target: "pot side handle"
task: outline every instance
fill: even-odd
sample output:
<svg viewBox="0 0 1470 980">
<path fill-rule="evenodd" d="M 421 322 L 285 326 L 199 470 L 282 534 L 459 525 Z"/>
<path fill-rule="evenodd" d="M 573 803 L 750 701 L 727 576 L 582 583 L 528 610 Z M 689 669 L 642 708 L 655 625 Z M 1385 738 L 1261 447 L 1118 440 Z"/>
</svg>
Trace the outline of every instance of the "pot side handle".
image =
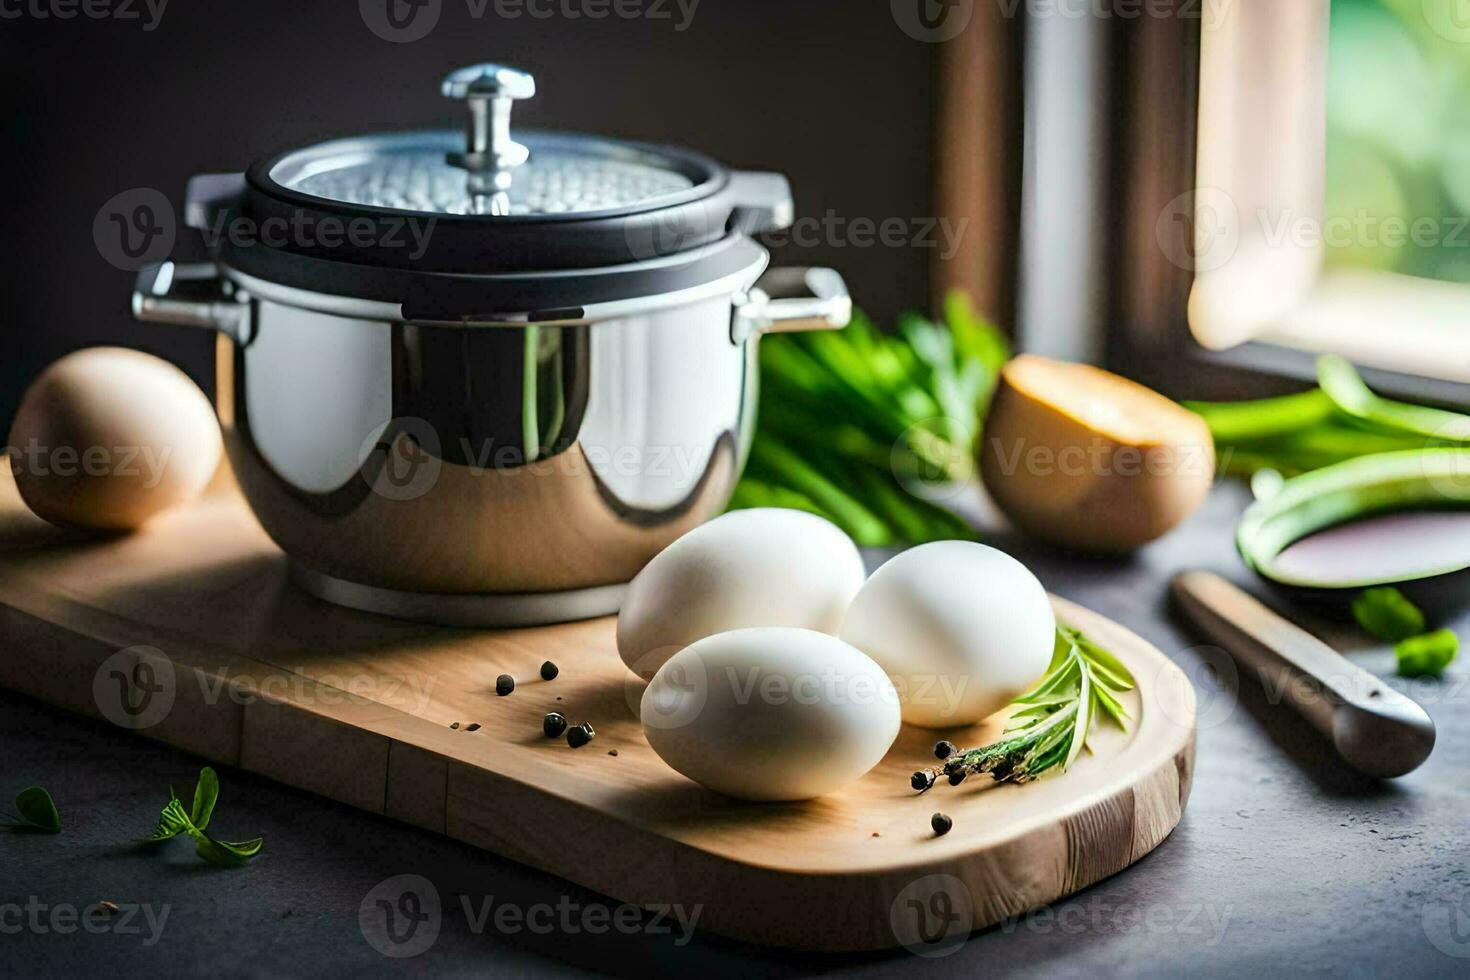
<svg viewBox="0 0 1470 980">
<path fill-rule="evenodd" d="M 844 329 L 851 322 L 853 306 L 848 287 L 840 274 L 829 268 L 816 267 L 810 268 L 792 267 L 775 269 L 766 273 L 749 292 L 737 298 L 732 325 L 732 341 L 739 345 L 753 336 L 762 334 Z"/>
<path fill-rule="evenodd" d="M 734 209 L 729 226 L 747 235 L 783 230 L 792 226 L 795 217 L 793 197 L 787 177 L 778 173 L 737 171 L 730 174 L 730 188 L 734 201 Z"/>
<path fill-rule="evenodd" d="M 184 264 L 166 261 L 140 269 L 132 296 L 132 311 L 135 318 L 141 321 L 214 329 L 243 344 L 248 330 L 248 306 L 233 295 L 228 284 L 220 277 L 217 266 L 211 262 Z"/>
<path fill-rule="evenodd" d="M 185 225 L 213 237 L 218 238 L 224 230 L 222 222 L 227 221 L 231 212 L 238 208 L 246 190 L 246 179 L 244 173 L 209 173 L 192 176 L 188 182 L 185 195 Z"/>
</svg>

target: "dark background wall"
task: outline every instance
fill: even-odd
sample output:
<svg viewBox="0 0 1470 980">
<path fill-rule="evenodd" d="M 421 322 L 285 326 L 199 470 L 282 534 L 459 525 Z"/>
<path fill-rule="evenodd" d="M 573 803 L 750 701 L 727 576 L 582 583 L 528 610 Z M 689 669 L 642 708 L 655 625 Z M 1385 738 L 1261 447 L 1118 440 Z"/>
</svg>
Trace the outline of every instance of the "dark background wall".
<svg viewBox="0 0 1470 980">
<path fill-rule="evenodd" d="M 473 61 L 498 60 L 525 67 L 539 78 L 538 98 L 517 107 L 516 119 L 527 125 L 583 130 L 694 147 L 734 166 L 782 170 L 794 183 L 799 215 L 911 219 L 931 215 L 931 107 L 934 101 L 936 46 L 912 39 L 896 25 L 889 4 L 873 0 L 702 0 L 682 33 L 677 5 L 669 0 L 670 19 L 498 19 L 493 2 L 477 19 L 466 0 L 444 0 L 437 28 L 415 43 L 391 44 L 368 30 L 356 0 L 171 1 L 151 32 L 144 0 L 133 3 L 142 19 L 38 18 L 26 10 L 52 0 L 4 0 L 0 29 L 0 170 L 8 207 L 0 220 L 1 438 L 27 382 L 55 357 L 79 347 L 111 342 L 155 352 L 181 364 L 210 392 L 212 340 L 197 331 L 132 323 L 127 310 L 132 275 L 108 264 L 93 242 L 92 222 L 109 197 L 133 187 L 157 187 L 178 206 L 186 180 L 195 172 L 237 170 L 269 150 L 351 132 L 459 123 L 458 108 L 437 95 L 437 82 L 447 69 Z M 781 247 L 776 261 L 832 263 L 847 274 L 860 304 L 880 318 L 926 303 L 930 250 L 832 243 L 815 248 Z"/>
</svg>

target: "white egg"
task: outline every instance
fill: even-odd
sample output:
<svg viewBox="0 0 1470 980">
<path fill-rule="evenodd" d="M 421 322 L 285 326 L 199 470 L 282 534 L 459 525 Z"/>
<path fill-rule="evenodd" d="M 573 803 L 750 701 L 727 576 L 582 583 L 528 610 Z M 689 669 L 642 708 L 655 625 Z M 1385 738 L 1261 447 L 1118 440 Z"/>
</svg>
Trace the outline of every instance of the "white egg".
<svg viewBox="0 0 1470 980">
<path fill-rule="evenodd" d="M 938 728 L 972 724 L 983 720 L 1025 692 L 1044 674 L 1053 653 L 1056 624 L 1053 610 L 1043 586 L 1025 566 L 1004 552 L 972 542 L 948 541 L 918 547 L 897 556 L 876 571 L 851 604 L 839 636 L 883 666 L 899 691 L 904 721 L 921 727 Z"/>
<path fill-rule="evenodd" d="M 897 693 L 884 671 L 865 655 L 832 636 L 808 630 L 781 628 L 750 628 L 712 635 L 680 651 L 663 665 L 644 692 L 640 712 L 647 740 L 660 757 L 676 771 L 714 790 L 743 799 L 767 801 L 805 800 L 829 793 L 861 777 L 880 762 L 897 737 L 901 722 Z"/>
<path fill-rule="evenodd" d="M 631 583 L 618 623 L 617 638 L 620 657 L 637 674 L 647 680 L 675 653 L 708 635 L 748 627 L 792 627 L 836 634 L 850 601 L 862 585 L 866 571 L 855 544 L 842 530 L 822 518 L 797 510 L 753 509 L 730 512 L 685 534 L 653 559 Z"/>
</svg>

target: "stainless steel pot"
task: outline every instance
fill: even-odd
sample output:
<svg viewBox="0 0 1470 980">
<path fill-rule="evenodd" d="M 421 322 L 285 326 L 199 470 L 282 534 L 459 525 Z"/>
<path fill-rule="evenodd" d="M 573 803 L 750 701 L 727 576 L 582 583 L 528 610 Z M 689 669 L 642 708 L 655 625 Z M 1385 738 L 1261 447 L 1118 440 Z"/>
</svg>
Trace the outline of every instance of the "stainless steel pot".
<svg viewBox="0 0 1470 980">
<path fill-rule="evenodd" d="M 768 332 L 845 327 L 852 307 L 840 275 L 827 269 L 766 270 L 769 255 L 749 235 L 789 223 L 792 210 L 784 179 L 769 174 L 734 174 L 689 153 L 540 133 L 522 147 L 509 138 L 509 102 L 534 90 L 527 76 L 498 66 L 477 66 L 451 75 L 444 92 L 470 102 L 469 141 L 439 132 L 336 141 L 262 161 L 244 175 L 208 175 L 191 181 L 186 218 L 204 235 L 214 262 L 143 269 L 132 301 L 138 318 L 220 331 L 218 410 L 239 484 L 265 529 L 291 558 L 297 582 L 328 601 L 398 616 L 462 625 L 522 625 L 584 618 L 616 611 L 626 582 L 667 543 L 723 510 L 745 461 L 756 408 L 756 343 Z M 389 226 L 417 218 L 433 230 L 386 243 Z"/>
</svg>

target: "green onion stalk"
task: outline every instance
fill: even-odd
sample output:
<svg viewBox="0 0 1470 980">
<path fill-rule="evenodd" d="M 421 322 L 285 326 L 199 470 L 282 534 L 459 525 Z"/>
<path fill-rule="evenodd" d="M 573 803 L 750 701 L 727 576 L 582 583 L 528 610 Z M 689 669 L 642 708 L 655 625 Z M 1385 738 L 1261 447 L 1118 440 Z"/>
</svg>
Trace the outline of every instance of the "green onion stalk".
<svg viewBox="0 0 1470 980">
<path fill-rule="evenodd" d="M 821 515 L 844 529 L 861 546 L 888 546 L 975 537 L 973 529 L 951 510 L 920 495 L 927 489 L 966 483 L 971 478 L 984 413 L 1010 351 L 1001 333 L 975 311 L 968 295 L 956 292 L 947 298 L 943 325 L 913 313 L 901 316 L 894 333 L 882 332 L 860 311 L 845 330 L 771 336 L 760 347 L 761 406 L 747 469 L 732 499 L 731 508 L 788 507 Z"/>
<path fill-rule="evenodd" d="M 1318 359 L 1318 388 L 1282 398 L 1232 403 L 1185 403 L 1207 421 L 1214 436 L 1221 472 L 1249 477 L 1258 499 L 1308 498 L 1320 509 L 1322 493 L 1367 467 L 1379 478 L 1406 471 L 1410 476 L 1397 487 L 1347 487 L 1359 511 L 1366 513 L 1394 506 L 1409 508 L 1424 505 L 1422 487 L 1441 492 L 1424 481 L 1442 465 L 1444 451 L 1470 445 L 1470 415 L 1387 399 L 1372 391 L 1350 362 L 1332 354 Z M 1448 629 L 1425 635 L 1426 617 L 1401 593 L 1390 586 L 1363 591 L 1352 604 L 1353 617 L 1372 637 L 1396 644 L 1400 675 L 1412 677 L 1439 674 L 1458 654 L 1458 638 Z M 1379 459 L 1315 476 L 1301 475 L 1372 456 Z"/>
<path fill-rule="evenodd" d="M 1388 400 L 1371 391 L 1351 364 L 1343 358 L 1330 355 L 1318 359 L 1319 387 L 1303 393 L 1271 399 L 1228 403 L 1186 402 L 1186 406 L 1205 418 L 1214 436 L 1221 472 L 1248 477 L 1264 470 L 1275 470 L 1287 478 L 1368 455 L 1470 444 L 1470 416 L 1435 408 Z"/>
</svg>

